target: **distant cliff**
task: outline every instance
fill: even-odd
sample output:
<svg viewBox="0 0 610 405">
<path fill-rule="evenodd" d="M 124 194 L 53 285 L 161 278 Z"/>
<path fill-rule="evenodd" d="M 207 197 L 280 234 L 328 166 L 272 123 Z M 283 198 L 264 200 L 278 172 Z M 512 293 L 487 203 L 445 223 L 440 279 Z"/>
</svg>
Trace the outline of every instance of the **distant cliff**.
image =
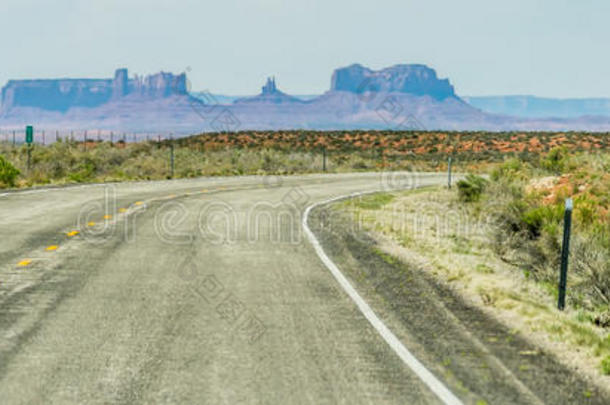
<svg viewBox="0 0 610 405">
<path fill-rule="evenodd" d="M 29 107 L 52 111 L 65 112 L 71 108 L 77 107 L 94 108 L 115 99 L 119 99 L 124 97 L 163 98 L 176 94 L 187 94 L 186 79 L 186 74 L 175 75 L 163 72 L 143 77 L 128 78 L 128 69 L 117 69 L 113 79 L 57 79 L 35 80 L 11 80 L 2 88 L 1 111 L 5 114 L 15 107 Z"/>
<path fill-rule="evenodd" d="M 438 79 L 435 70 L 420 64 L 409 64 L 397 65 L 377 71 L 372 70 L 359 64 L 355 64 L 344 68 L 336 69 L 332 75 L 331 84 L 331 91 L 343 91 L 360 94 L 368 92 L 387 92 L 404 93 L 419 96 L 427 95 L 439 100 L 443 100 L 449 97 L 455 97 L 454 89 L 447 79 Z"/>
</svg>

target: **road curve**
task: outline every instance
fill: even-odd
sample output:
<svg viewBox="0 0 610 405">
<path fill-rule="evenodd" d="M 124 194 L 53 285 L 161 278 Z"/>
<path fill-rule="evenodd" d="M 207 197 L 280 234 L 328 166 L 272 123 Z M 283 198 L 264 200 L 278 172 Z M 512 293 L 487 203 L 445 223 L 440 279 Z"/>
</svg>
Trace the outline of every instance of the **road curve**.
<svg viewBox="0 0 610 405">
<path fill-rule="evenodd" d="M 7 404 L 55 403 L 60 404 L 164 404 L 187 403 L 234 404 L 381 404 L 440 404 L 442 400 L 387 344 L 333 277 L 305 236 L 301 223 L 305 207 L 334 197 L 353 193 L 445 183 L 443 175 L 362 173 L 289 177 L 236 177 L 114 184 L 0 194 L 0 378 L 0 399 Z M 469 384 L 435 373 L 440 382 L 466 403 L 474 403 L 476 392 L 464 391 Z M 422 365 L 432 370 L 441 369 L 428 358 Z M 405 347 L 410 348 L 409 337 L 401 333 Z"/>
</svg>

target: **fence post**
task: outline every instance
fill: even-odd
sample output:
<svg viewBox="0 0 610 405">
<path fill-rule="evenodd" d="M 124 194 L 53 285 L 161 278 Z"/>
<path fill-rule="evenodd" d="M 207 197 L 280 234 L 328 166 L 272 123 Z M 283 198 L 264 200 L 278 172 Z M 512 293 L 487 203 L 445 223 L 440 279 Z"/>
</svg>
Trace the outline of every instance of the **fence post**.
<svg viewBox="0 0 610 405">
<path fill-rule="evenodd" d="M 567 283 L 568 260 L 569 254 L 569 247 L 571 228 L 571 220 L 573 208 L 573 202 L 571 198 L 567 198 L 565 202 L 564 222 L 563 245 L 562 243 L 561 259 L 560 276 L 558 294 L 558 309 L 562 311 L 565 307 L 565 299 Z"/>
<path fill-rule="evenodd" d="M 323 171 L 325 172 L 327 171 L 326 162 L 327 157 L 326 152 L 326 147 L 323 147 Z"/>
<path fill-rule="evenodd" d="M 451 189 L 452 181 L 452 159 L 450 156 L 448 159 L 448 188 Z"/>
<path fill-rule="evenodd" d="M 170 178 L 173 178 L 174 176 L 174 147 L 173 136 L 170 136 Z"/>
<path fill-rule="evenodd" d="M 12 143 L 13 147 L 14 147 L 16 143 L 16 139 L 15 130 L 13 130 L 12 135 Z"/>
</svg>

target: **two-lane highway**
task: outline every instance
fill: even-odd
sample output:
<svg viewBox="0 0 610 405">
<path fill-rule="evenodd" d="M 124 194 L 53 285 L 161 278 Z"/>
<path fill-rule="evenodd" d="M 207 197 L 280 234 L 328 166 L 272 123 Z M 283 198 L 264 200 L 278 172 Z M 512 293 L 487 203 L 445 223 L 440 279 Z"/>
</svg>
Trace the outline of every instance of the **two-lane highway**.
<svg viewBox="0 0 610 405">
<path fill-rule="evenodd" d="M 354 237 L 359 230 L 332 229 L 335 211 L 314 210 L 312 230 L 303 225 L 304 215 L 313 204 L 354 193 L 445 184 L 444 174 L 362 173 L 284 177 L 242 177 L 94 185 L 2 193 L 0 202 L 0 402 L 8 404 L 184 404 L 361 404 L 509 403 L 513 404 L 572 403 L 589 390 L 584 382 L 550 357 L 542 354 L 530 361 L 518 353 L 535 351 L 528 343 L 477 311 L 416 269 L 385 263 L 368 240 Z M 587 403 L 603 403 L 603 397 L 588 395 Z M 487 334 L 496 337 L 493 346 L 488 346 Z M 353 274 L 368 274 L 363 282 Z"/>
<path fill-rule="evenodd" d="M 105 185 L 11 193 L 0 196 L 2 245 L 0 249 L 0 396 L 4 403 L 428 403 L 438 403 L 437 398 L 384 342 L 341 289 L 303 236 L 299 220 L 306 205 L 334 196 L 388 187 L 388 180 L 373 174 L 269 178 L 251 177 Z M 443 181 L 439 176 L 429 175 L 419 177 L 420 184 Z"/>
</svg>

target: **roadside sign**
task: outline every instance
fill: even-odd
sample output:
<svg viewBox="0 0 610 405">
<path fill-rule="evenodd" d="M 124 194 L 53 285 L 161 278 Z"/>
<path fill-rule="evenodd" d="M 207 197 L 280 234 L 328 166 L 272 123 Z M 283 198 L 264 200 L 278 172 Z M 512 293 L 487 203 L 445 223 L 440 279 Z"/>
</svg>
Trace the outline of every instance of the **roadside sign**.
<svg viewBox="0 0 610 405">
<path fill-rule="evenodd" d="M 28 125 L 27 127 L 26 125 L 26 143 L 30 144 L 33 143 L 33 126 Z"/>
</svg>

